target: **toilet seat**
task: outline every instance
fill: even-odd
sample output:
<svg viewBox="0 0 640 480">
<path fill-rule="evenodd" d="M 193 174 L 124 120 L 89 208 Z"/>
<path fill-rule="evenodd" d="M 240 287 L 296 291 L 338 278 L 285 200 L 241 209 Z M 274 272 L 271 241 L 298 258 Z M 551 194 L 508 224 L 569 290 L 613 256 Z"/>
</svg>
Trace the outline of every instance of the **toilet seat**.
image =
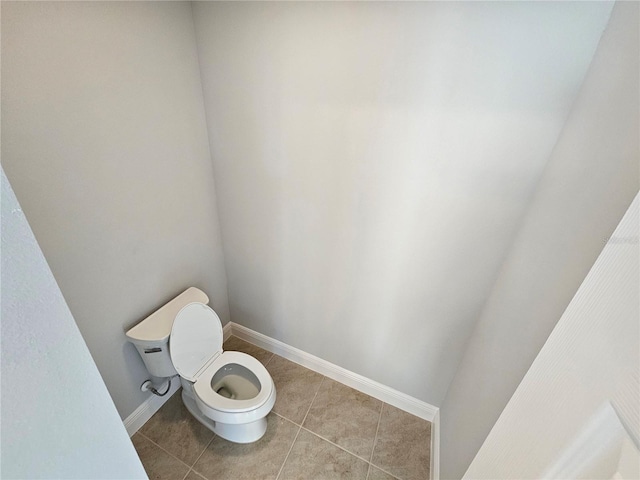
<svg viewBox="0 0 640 480">
<path fill-rule="evenodd" d="M 199 376 L 194 385 L 194 393 L 206 406 L 221 412 L 234 413 L 246 412 L 257 409 L 266 403 L 272 394 L 273 386 L 273 381 L 268 371 L 257 359 L 244 353 L 235 351 L 228 351 L 223 353 L 207 366 Z M 224 366 L 233 363 L 243 366 L 253 373 L 260 383 L 260 390 L 256 396 L 250 399 L 238 400 L 227 398 L 214 391 L 211 384 L 213 376 Z"/>
<path fill-rule="evenodd" d="M 275 390 L 272 378 L 262 363 L 250 355 L 235 351 L 223 352 L 222 348 L 223 334 L 220 320 L 216 313 L 205 304 L 194 302 L 183 307 L 175 317 L 169 339 L 171 360 L 180 377 L 193 383 L 193 390 L 198 404 L 202 407 L 205 414 L 211 418 L 228 413 L 236 413 L 237 421 L 260 414 L 257 410 L 269 403 L 268 410 L 273 406 Z M 250 399 L 238 400 L 223 397 L 213 390 L 211 383 L 214 375 L 224 366 L 233 363 L 241 365 L 254 374 L 260 384 L 260 390 L 256 396 Z"/>
</svg>

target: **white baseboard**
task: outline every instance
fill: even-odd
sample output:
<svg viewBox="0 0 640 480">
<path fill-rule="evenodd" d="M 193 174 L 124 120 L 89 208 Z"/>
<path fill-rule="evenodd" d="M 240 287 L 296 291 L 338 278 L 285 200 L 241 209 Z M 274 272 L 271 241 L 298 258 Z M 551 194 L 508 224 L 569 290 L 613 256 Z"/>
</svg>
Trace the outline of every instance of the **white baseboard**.
<svg viewBox="0 0 640 480">
<path fill-rule="evenodd" d="M 431 480 L 440 480 L 439 463 L 440 454 L 439 456 L 440 438 L 440 414 L 438 410 L 432 424 L 431 452 L 431 465 L 430 476 Z"/>
<path fill-rule="evenodd" d="M 232 322 L 228 322 L 223 328 L 223 343 L 227 341 L 228 339 L 232 334 Z"/>
<path fill-rule="evenodd" d="M 321 374 L 405 411 L 428 421 L 433 422 L 439 410 L 434 406 L 360 375 L 345 369 L 313 355 L 235 323 L 231 322 L 231 334 L 262 348 L 308 368 Z"/>
<path fill-rule="evenodd" d="M 168 393 L 162 397 L 152 394 L 133 412 L 123 422 L 130 437 L 134 435 L 164 404 L 180 387 L 180 382 L 179 377 L 172 377 L 171 387 Z M 167 387 L 161 386 L 157 389 L 161 391 Z"/>
</svg>

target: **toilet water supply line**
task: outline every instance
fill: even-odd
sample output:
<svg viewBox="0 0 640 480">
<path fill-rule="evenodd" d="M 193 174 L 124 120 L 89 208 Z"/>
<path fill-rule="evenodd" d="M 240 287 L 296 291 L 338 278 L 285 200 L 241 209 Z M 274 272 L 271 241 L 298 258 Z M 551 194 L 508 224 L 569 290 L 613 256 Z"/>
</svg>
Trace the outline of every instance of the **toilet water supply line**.
<svg viewBox="0 0 640 480">
<path fill-rule="evenodd" d="M 152 381 L 148 379 L 144 381 L 140 388 L 142 392 L 150 391 L 154 394 L 161 397 L 166 395 L 168 393 L 171 388 L 171 383 L 172 377 L 168 377 L 168 385 L 165 391 L 166 392 L 161 393 L 155 388 L 153 386 Z"/>
</svg>

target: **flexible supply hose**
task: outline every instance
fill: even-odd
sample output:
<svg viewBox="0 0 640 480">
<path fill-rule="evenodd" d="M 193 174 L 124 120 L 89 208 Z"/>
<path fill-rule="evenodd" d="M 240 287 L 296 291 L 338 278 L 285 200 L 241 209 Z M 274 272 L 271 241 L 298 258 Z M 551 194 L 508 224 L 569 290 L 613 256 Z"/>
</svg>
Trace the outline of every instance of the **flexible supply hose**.
<svg viewBox="0 0 640 480">
<path fill-rule="evenodd" d="M 171 377 L 169 377 L 168 381 L 168 385 L 166 391 L 163 393 L 159 393 L 154 387 L 150 386 L 149 385 L 148 390 L 152 392 L 154 394 L 161 397 L 166 395 L 169 391 L 171 387 Z"/>
</svg>

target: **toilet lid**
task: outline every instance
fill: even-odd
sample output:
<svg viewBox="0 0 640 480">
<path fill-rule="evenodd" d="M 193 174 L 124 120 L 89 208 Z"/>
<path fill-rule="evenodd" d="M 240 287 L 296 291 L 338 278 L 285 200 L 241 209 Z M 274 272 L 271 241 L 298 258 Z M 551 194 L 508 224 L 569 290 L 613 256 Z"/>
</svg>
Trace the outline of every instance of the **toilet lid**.
<svg viewBox="0 0 640 480">
<path fill-rule="evenodd" d="M 172 362 L 179 375 L 187 380 L 193 382 L 197 379 L 199 371 L 212 359 L 220 355 L 222 351 L 223 335 L 221 322 L 216 313 L 209 306 L 195 302 L 187 305 L 180 310 L 174 319 L 169 340 L 169 349 Z"/>
</svg>

